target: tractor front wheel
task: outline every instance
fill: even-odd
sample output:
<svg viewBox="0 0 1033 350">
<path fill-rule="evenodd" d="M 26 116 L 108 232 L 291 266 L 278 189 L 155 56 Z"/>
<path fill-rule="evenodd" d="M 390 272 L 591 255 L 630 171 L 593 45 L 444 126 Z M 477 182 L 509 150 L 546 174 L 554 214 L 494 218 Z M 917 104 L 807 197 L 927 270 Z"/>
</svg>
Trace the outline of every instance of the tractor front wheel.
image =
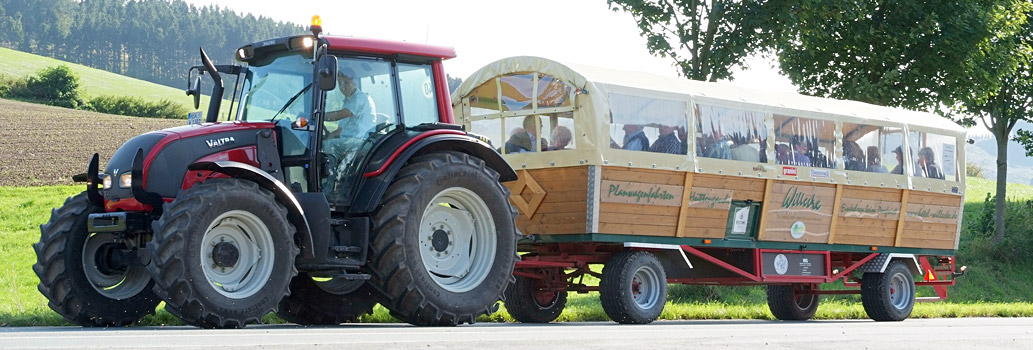
<svg viewBox="0 0 1033 350">
<path fill-rule="evenodd" d="M 294 261 L 300 250 L 294 243 L 295 228 L 287 221 L 287 210 L 275 200 L 273 194 L 250 181 L 235 179 L 213 179 L 184 191 L 171 203 L 165 205 L 163 217 L 154 223 L 154 240 L 149 246 L 153 262 L 147 267 L 157 284 L 155 291 L 166 303 L 165 309 L 189 324 L 205 328 L 240 328 L 249 323 L 257 323 L 265 314 L 276 309 L 278 303 L 289 294 L 288 284 L 297 273 Z"/>
<path fill-rule="evenodd" d="M 325 279 L 316 279 L 305 272 L 293 278 L 290 285 L 291 294 L 281 301 L 277 313 L 281 317 L 288 321 L 302 325 L 335 325 L 347 322 L 357 321 L 360 316 L 372 313 L 374 308 L 377 303 L 374 290 L 363 280 L 344 280 L 339 278 Z"/>
<path fill-rule="evenodd" d="M 395 317 L 413 324 L 443 326 L 474 322 L 479 315 L 493 313 L 506 288 L 513 279 L 512 271 L 517 258 L 516 249 L 517 232 L 514 224 L 515 210 L 509 203 L 509 190 L 498 182 L 498 174 L 481 160 L 463 153 L 441 152 L 421 156 L 412 160 L 401 170 L 385 193 L 380 206 L 373 216 L 374 227 L 370 263 L 371 283 L 383 297 L 382 303 Z"/>
<path fill-rule="evenodd" d="M 122 326 L 132 324 L 149 314 L 153 314 L 160 300 L 151 290 L 154 284 L 144 267 L 137 258 L 138 244 L 131 239 L 110 233 L 89 233 L 87 227 L 88 216 L 93 213 L 102 213 L 103 209 L 91 203 L 84 192 L 67 199 L 63 206 L 53 210 L 50 220 L 41 226 L 41 240 L 33 245 L 38 260 L 32 267 L 40 280 L 38 289 L 49 301 L 48 305 L 68 321 L 81 326 Z"/>
</svg>

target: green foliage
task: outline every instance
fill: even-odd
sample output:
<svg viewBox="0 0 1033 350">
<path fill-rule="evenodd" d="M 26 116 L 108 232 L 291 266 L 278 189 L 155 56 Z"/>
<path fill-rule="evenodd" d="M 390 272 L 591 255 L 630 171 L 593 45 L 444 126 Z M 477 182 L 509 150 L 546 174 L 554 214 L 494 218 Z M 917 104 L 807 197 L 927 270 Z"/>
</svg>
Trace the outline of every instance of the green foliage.
<svg viewBox="0 0 1033 350">
<path fill-rule="evenodd" d="M 175 119 L 181 119 L 188 113 L 187 109 L 180 104 L 164 99 L 157 102 L 149 102 L 137 97 L 119 96 L 101 96 L 90 100 L 90 105 L 92 110 L 102 113 L 130 116 Z"/>
<path fill-rule="evenodd" d="M 975 164 L 967 163 L 965 169 L 967 178 L 968 177 L 984 178 L 983 171 L 981 166 Z"/>
<path fill-rule="evenodd" d="M 705 81 L 716 81 L 720 79 L 731 79 L 732 69 L 743 65 L 743 61 L 749 54 L 760 51 L 771 45 L 781 30 L 790 9 L 789 1 L 747 0 L 677 1 L 673 2 L 654 0 L 607 0 L 613 11 L 623 10 L 633 15 L 643 37 L 647 39 L 647 45 L 651 54 L 672 59 L 685 77 Z"/>
<path fill-rule="evenodd" d="M 47 104 L 76 109 L 86 107 L 86 103 L 82 95 L 79 77 L 65 65 L 60 65 L 54 67 L 44 68 L 36 75 L 22 81 L 12 81 L 6 95 L 18 98 L 40 101 Z"/>
</svg>

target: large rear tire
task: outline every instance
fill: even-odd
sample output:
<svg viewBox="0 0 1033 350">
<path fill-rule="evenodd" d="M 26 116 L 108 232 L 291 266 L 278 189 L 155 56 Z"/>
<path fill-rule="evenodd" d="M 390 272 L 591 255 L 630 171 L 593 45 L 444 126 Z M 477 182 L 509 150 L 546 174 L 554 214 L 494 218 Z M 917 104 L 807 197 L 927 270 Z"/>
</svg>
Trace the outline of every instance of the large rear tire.
<svg viewBox="0 0 1033 350">
<path fill-rule="evenodd" d="M 561 315 L 567 300 L 567 290 L 560 291 L 550 290 L 545 287 L 545 281 L 541 279 L 517 276 L 516 281 L 505 290 L 505 305 L 508 312 L 515 320 L 525 323 L 548 323 L 554 321 Z"/>
<path fill-rule="evenodd" d="M 816 285 L 798 283 L 790 285 L 771 285 L 767 286 L 767 301 L 770 311 L 776 318 L 780 320 L 801 321 L 811 319 L 814 315 L 819 306 L 820 298 L 818 294 L 808 294 L 807 292 L 818 289 Z"/>
<path fill-rule="evenodd" d="M 883 273 L 864 273 L 861 288 L 862 304 L 868 316 L 875 321 L 902 321 L 910 316 L 915 302 L 915 288 L 913 274 L 906 264 L 901 261 L 892 261 Z"/>
<path fill-rule="evenodd" d="M 335 325 L 347 322 L 357 321 L 360 316 L 372 313 L 377 302 L 372 288 L 364 280 L 350 281 L 338 279 L 333 279 L 325 281 L 318 281 L 306 273 L 302 273 L 292 279 L 290 286 L 291 294 L 280 302 L 277 314 L 281 317 L 290 322 L 302 325 Z"/>
<path fill-rule="evenodd" d="M 62 207 L 53 210 L 50 220 L 41 226 L 41 240 L 33 245 L 38 260 L 32 267 L 40 280 L 38 290 L 49 300 L 48 306 L 70 322 L 78 325 L 102 327 L 127 325 L 135 323 L 148 314 L 153 314 L 160 300 L 151 290 L 154 284 L 146 270 L 136 257 L 137 246 L 110 233 L 89 233 L 87 227 L 88 216 L 93 213 L 103 213 L 103 209 L 91 203 L 84 192 L 67 199 Z"/>
<path fill-rule="evenodd" d="M 154 292 L 166 302 L 165 309 L 189 324 L 205 328 L 240 328 L 249 323 L 258 323 L 266 313 L 275 310 L 279 302 L 289 294 L 288 283 L 298 273 L 293 261 L 300 250 L 294 243 L 295 228 L 287 221 L 287 210 L 275 200 L 273 194 L 250 181 L 235 179 L 213 179 L 184 191 L 171 203 L 165 205 L 163 216 L 154 223 L 154 240 L 149 246 L 153 262 L 147 267 L 157 284 Z"/>
<path fill-rule="evenodd" d="M 420 156 L 404 166 L 388 188 L 373 218 L 374 225 L 370 263 L 371 283 L 383 297 L 382 303 L 396 318 L 417 325 L 445 326 L 475 322 L 477 316 L 494 312 L 505 289 L 513 279 L 512 270 L 517 257 L 516 248 L 517 232 L 514 225 L 515 210 L 509 202 L 509 190 L 498 182 L 498 174 L 479 159 L 459 152 L 441 152 Z"/>
<path fill-rule="evenodd" d="M 651 253 L 644 251 L 625 251 L 616 254 L 609 259 L 603 268 L 599 294 L 601 303 L 605 313 L 613 320 L 622 324 L 647 324 L 657 319 L 665 306 L 667 295 L 667 283 L 665 271 L 657 258 Z"/>
</svg>

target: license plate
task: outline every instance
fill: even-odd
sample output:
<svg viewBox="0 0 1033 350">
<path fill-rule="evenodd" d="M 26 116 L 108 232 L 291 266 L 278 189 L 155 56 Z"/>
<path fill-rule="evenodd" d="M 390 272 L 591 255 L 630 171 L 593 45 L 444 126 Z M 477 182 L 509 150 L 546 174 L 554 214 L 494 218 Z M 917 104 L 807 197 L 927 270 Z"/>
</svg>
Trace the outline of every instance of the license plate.
<svg viewBox="0 0 1033 350">
<path fill-rule="evenodd" d="M 188 121 L 188 125 L 197 125 L 201 124 L 203 120 L 202 117 L 202 112 L 200 111 L 194 111 L 196 112 L 192 112 L 188 113 L 187 119 Z"/>
</svg>

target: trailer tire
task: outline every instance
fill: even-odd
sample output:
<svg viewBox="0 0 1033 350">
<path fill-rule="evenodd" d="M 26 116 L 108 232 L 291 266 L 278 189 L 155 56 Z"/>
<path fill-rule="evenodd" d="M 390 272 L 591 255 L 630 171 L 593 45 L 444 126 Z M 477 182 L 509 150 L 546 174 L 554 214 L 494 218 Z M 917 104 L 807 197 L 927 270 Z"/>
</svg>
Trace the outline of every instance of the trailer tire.
<svg viewBox="0 0 1033 350">
<path fill-rule="evenodd" d="M 353 281 L 361 284 L 356 288 L 341 284 L 339 279 L 322 282 L 316 281 L 308 273 L 301 273 L 293 278 L 290 284 L 290 295 L 280 301 L 277 313 L 282 319 L 301 325 L 336 325 L 347 322 L 356 322 L 360 316 L 372 313 L 374 308 L 377 304 L 373 289 L 364 281 Z"/>
<path fill-rule="evenodd" d="M 875 321 L 900 321 L 910 317 L 915 301 L 915 287 L 913 273 L 903 261 L 892 261 L 883 273 L 865 273 L 861 285 L 862 304 L 868 316 Z"/>
<path fill-rule="evenodd" d="M 276 309 L 279 302 L 289 294 L 289 282 L 298 273 L 294 261 L 300 250 L 294 242 L 295 228 L 287 219 L 287 209 L 275 200 L 273 193 L 250 181 L 238 179 L 212 179 L 184 191 L 172 202 L 165 205 L 162 217 L 154 223 L 154 240 L 148 245 L 153 262 L 147 267 L 156 282 L 155 291 L 166 303 L 165 309 L 188 324 L 204 328 L 241 328 L 250 323 L 258 323 L 264 315 Z"/>
<path fill-rule="evenodd" d="M 816 290 L 818 286 L 811 284 L 803 284 L 798 283 L 789 285 L 767 285 L 767 303 L 772 314 L 779 320 L 792 321 L 801 321 L 811 319 L 818 308 L 820 301 L 820 296 L 816 294 L 802 294 L 798 293 L 810 290 Z"/>
<path fill-rule="evenodd" d="M 33 269 L 39 279 L 38 289 L 48 300 L 48 306 L 68 321 L 76 325 L 92 327 L 119 327 L 135 323 L 148 314 L 154 314 L 160 299 L 151 291 L 154 283 L 139 260 L 113 262 L 110 254 L 116 254 L 119 243 L 111 233 L 92 234 L 88 232 L 87 219 L 90 214 L 105 212 L 102 208 L 92 204 L 84 192 L 67 199 L 62 207 L 52 210 L 50 221 L 40 226 L 41 238 L 33 247 L 37 256 Z M 119 261 L 132 257 L 122 255 Z"/>
<path fill-rule="evenodd" d="M 667 286 L 666 275 L 662 265 L 654 255 L 645 251 L 625 251 L 616 254 L 609 259 L 603 268 L 599 294 L 604 311 L 613 320 L 622 324 L 647 324 L 657 319 L 665 306 L 667 295 Z"/>
<path fill-rule="evenodd" d="M 498 182 L 498 174 L 478 158 L 459 152 L 439 152 L 415 157 L 404 166 L 393 180 L 373 216 L 370 262 L 371 283 L 382 297 L 381 303 L 398 319 L 417 325 L 444 326 L 475 322 L 478 316 L 496 311 L 504 290 L 514 279 L 512 272 L 517 259 L 516 244 L 519 234 L 514 225 L 516 212 L 509 201 L 509 190 Z"/>
<path fill-rule="evenodd" d="M 567 291 L 544 291 L 541 285 L 543 280 L 521 276 L 517 276 L 516 281 L 505 290 L 505 306 L 510 316 L 521 323 L 548 323 L 557 319 L 565 307 L 567 299 Z"/>
</svg>

